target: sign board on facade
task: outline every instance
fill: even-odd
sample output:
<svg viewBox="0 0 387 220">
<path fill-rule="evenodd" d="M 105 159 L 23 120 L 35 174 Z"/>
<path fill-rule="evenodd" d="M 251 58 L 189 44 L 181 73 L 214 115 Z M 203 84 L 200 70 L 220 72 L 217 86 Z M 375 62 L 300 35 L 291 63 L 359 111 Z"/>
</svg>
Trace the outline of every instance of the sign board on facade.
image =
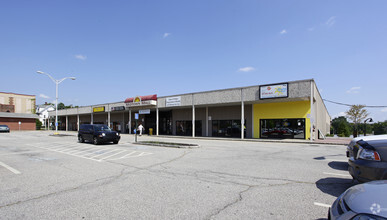
<svg viewBox="0 0 387 220">
<path fill-rule="evenodd" d="M 118 106 L 114 107 L 111 107 L 111 111 L 121 111 L 125 110 L 125 106 Z"/>
<path fill-rule="evenodd" d="M 270 85 L 260 86 L 260 99 L 265 99 L 280 98 L 284 98 L 288 97 L 288 83 L 283 83 L 285 84 L 276 84 Z"/>
<path fill-rule="evenodd" d="M 137 96 L 132 98 L 128 98 L 125 100 L 126 106 L 127 107 L 143 106 L 152 105 L 152 106 L 157 105 L 157 96 L 155 93 L 154 95 L 142 96 Z"/>
<path fill-rule="evenodd" d="M 175 96 L 177 97 L 172 97 L 166 98 L 166 107 L 177 106 L 181 106 L 181 96 Z"/>
<path fill-rule="evenodd" d="M 150 114 L 150 109 L 145 109 L 143 110 L 139 110 L 139 114 Z"/>
<path fill-rule="evenodd" d="M 93 108 L 93 112 L 105 112 L 105 107 L 104 106 L 102 107 L 95 107 Z"/>
<path fill-rule="evenodd" d="M 135 113 L 135 120 L 138 120 L 139 118 L 139 114 L 137 113 Z"/>
</svg>

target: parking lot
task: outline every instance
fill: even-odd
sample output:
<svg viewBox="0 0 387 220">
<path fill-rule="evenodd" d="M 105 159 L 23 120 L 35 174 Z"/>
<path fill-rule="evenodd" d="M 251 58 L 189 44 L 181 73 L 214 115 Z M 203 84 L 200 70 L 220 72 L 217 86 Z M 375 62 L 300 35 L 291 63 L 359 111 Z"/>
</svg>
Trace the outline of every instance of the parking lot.
<svg viewBox="0 0 387 220">
<path fill-rule="evenodd" d="M 348 173 L 344 145 L 285 143 L 221 140 L 175 138 L 139 137 L 139 141 L 146 140 L 198 144 L 199 148 L 174 148 L 150 146 L 135 144 L 133 135 L 123 135 L 119 144 L 94 145 L 89 143 L 77 143 L 76 133 L 70 133 L 66 136 L 51 136 L 52 132 L 38 131 L 34 132 L 12 132 L 8 134 L 0 134 L 0 219 L 323 219 L 327 217 L 328 208 L 339 195 L 354 184 Z"/>
</svg>

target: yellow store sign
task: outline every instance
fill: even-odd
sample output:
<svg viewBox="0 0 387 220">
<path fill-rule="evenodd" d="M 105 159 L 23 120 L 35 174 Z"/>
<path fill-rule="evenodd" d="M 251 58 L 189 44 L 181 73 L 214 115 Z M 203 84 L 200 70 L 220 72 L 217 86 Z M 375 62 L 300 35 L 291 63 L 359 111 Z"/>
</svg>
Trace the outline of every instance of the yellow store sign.
<svg viewBox="0 0 387 220">
<path fill-rule="evenodd" d="M 105 107 L 104 106 L 102 107 L 95 107 L 93 108 L 93 112 L 105 112 Z"/>
</svg>

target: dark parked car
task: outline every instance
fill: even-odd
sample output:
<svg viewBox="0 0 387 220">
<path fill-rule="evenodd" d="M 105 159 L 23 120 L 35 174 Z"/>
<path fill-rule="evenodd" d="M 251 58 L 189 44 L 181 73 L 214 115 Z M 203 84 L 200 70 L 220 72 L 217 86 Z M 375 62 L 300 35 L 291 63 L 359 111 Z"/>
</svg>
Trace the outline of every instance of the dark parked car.
<svg viewBox="0 0 387 220">
<path fill-rule="evenodd" d="M 342 194 L 338 197 L 329 210 L 328 219 L 335 220 L 344 219 L 363 220 L 368 220 L 372 219 L 377 220 L 387 220 L 387 181 L 383 180 L 381 181 L 375 181 L 354 186 L 348 189 Z"/>
<path fill-rule="evenodd" d="M 86 141 L 90 141 L 97 145 L 97 144 L 102 143 L 112 142 L 115 144 L 119 143 L 120 137 L 119 132 L 113 131 L 106 125 L 96 124 L 93 125 L 89 124 L 82 124 L 84 125 L 80 125 L 80 128 L 78 132 L 78 141 L 82 143 Z"/>
<path fill-rule="evenodd" d="M 349 168 L 349 172 L 353 178 L 361 182 L 365 182 L 375 180 L 382 180 L 387 179 L 387 139 L 382 139 L 379 137 L 371 137 L 357 140 L 355 144 L 351 142 L 347 149 L 347 153 Z"/>
<path fill-rule="evenodd" d="M 9 134 L 10 130 L 9 127 L 6 125 L 0 125 L 0 132 L 8 132 Z"/>
</svg>

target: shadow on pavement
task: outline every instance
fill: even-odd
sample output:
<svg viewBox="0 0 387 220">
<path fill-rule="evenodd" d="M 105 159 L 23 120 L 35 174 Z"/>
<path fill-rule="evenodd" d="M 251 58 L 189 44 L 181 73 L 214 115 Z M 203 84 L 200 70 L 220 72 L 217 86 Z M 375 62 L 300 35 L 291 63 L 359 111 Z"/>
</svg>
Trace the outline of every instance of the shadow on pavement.
<svg viewBox="0 0 387 220">
<path fill-rule="evenodd" d="M 319 180 L 315 183 L 317 188 L 321 190 L 324 193 L 337 197 L 350 187 L 354 185 L 356 185 L 352 180 L 352 179 L 345 178 L 347 179 L 342 178 L 338 178 L 331 177 L 327 178 L 324 178 Z"/>
<path fill-rule="evenodd" d="M 341 162 L 337 161 L 333 161 L 328 163 L 329 167 L 330 167 L 337 170 L 348 171 L 348 162 Z"/>
</svg>

